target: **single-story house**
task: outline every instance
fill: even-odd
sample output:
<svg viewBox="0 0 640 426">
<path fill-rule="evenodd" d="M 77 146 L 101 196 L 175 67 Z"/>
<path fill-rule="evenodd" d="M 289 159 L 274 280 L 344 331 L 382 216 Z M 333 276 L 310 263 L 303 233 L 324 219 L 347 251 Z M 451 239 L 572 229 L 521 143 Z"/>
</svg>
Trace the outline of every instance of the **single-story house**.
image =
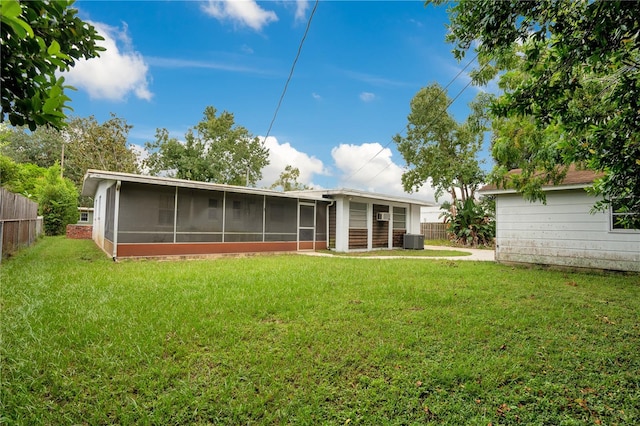
<svg viewBox="0 0 640 426">
<path fill-rule="evenodd" d="M 351 190 L 319 190 L 287 192 L 106 171 L 88 170 L 83 183 L 82 196 L 94 196 L 94 209 L 92 237 L 98 246 L 115 259 L 123 257 L 167 256 L 183 255 L 188 256 L 227 253 L 269 252 L 332 249 L 338 251 L 363 250 L 402 247 L 404 234 L 418 234 L 420 230 L 420 207 L 431 204 L 412 199 Z"/>
<path fill-rule="evenodd" d="M 593 183 L 598 174 L 587 170 L 579 170 L 571 166 L 561 184 L 543 186 L 546 197 L 546 204 L 539 202 L 529 202 L 513 189 L 499 189 L 492 185 L 485 186 L 479 191 L 485 195 L 494 195 L 496 200 L 496 240 L 495 257 L 497 262 L 538 264 L 569 267 L 640 272 L 640 229 L 626 229 L 617 218 L 623 214 L 612 209 L 592 213 L 592 208 L 599 199 L 584 190 Z M 518 169 L 511 172 L 518 173 Z"/>
</svg>

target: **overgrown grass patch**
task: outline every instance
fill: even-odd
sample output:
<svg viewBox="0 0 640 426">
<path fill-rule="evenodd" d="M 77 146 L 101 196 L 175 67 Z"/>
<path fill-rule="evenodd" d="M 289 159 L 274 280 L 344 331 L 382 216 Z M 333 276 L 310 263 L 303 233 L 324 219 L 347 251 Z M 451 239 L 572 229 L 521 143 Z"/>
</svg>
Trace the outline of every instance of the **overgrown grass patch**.
<svg viewBox="0 0 640 426">
<path fill-rule="evenodd" d="M 1 422 L 9 424 L 353 424 L 640 424 L 640 277 L 615 274 L 583 274 L 501 266 L 490 263 L 400 259 L 382 261 L 284 255 L 173 262 L 146 261 L 114 263 L 95 248 L 93 242 L 48 238 L 1 265 Z"/>
</svg>

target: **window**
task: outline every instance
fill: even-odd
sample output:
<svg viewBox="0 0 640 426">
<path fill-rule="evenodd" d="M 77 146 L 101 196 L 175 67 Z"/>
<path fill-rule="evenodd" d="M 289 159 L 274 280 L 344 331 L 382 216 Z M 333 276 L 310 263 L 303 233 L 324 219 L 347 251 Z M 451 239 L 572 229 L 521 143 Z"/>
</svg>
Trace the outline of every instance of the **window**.
<svg viewBox="0 0 640 426">
<path fill-rule="evenodd" d="M 611 230 L 627 230 L 640 229 L 640 212 L 631 210 L 624 206 L 623 207 L 619 201 L 613 201 L 610 208 L 611 216 Z"/>
<path fill-rule="evenodd" d="M 89 218 L 89 216 L 88 212 L 80 212 L 80 222 L 88 222 Z"/>
<path fill-rule="evenodd" d="M 367 203 L 350 202 L 349 213 L 349 228 L 367 228 Z"/>
<path fill-rule="evenodd" d="M 406 229 L 406 209 L 401 207 L 393 207 L 393 229 Z"/>
</svg>

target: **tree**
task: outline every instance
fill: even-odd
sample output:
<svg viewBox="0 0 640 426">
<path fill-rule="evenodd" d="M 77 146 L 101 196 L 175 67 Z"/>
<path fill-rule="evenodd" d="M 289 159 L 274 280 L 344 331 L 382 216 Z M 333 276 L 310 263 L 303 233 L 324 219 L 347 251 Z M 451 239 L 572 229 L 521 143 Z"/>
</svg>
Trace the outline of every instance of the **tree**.
<svg viewBox="0 0 640 426">
<path fill-rule="evenodd" d="M 77 188 L 81 188 L 84 177 L 88 169 L 95 169 L 129 173 L 139 173 L 137 154 L 128 143 L 128 134 L 132 127 L 126 121 L 112 113 L 110 119 L 101 124 L 94 117 L 82 118 L 77 117 L 70 120 L 66 129 L 62 131 L 65 142 L 64 169 L 62 173 L 76 184 Z"/>
<path fill-rule="evenodd" d="M 27 125 L 31 130 L 46 123 L 58 128 L 64 126 L 65 110 L 71 108 L 66 104 L 70 100 L 63 91 L 72 87 L 64 85 L 64 78 L 57 73 L 69 70 L 78 59 L 95 57 L 104 49 L 95 43 L 102 40 L 93 26 L 76 17 L 78 10 L 71 7 L 75 0 L 45 1 L 31 1 L 1 0 L 0 5 L 0 27 L 1 81 L 0 88 L 2 113 L 0 121 L 4 121 L 6 115 L 13 126 Z"/>
<path fill-rule="evenodd" d="M 480 67 L 473 76 L 481 85 L 502 71 L 517 69 L 522 79 L 518 84 L 506 88 L 505 93 L 494 101 L 491 110 L 497 117 L 530 123 L 533 138 L 521 138 L 524 149 L 533 154 L 508 165 L 520 167 L 523 171 L 519 180 L 507 183 L 531 199 L 544 198 L 540 186 L 551 181 L 559 181 L 571 163 L 605 174 L 593 185 L 592 192 L 604 198 L 594 207 L 604 208 L 613 203 L 631 211 L 640 212 L 640 11 L 636 2 L 608 0 L 584 1 L 562 0 L 496 2 L 488 0 L 462 0 L 449 9 L 450 23 L 447 39 L 455 44 L 454 55 L 461 60 L 472 46 L 477 51 Z M 493 173 L 498 184 L 505 184 L 504 165 Z M 513 52 L 521 48 L 521 62 L 513 67 Z M 449 3 L 442 0 L 433 0 L 434 4 Z M 542 156 L 533 152 L 543 149 Z M 640 228 L 639 214 L 636 226 Z M 549 135 L 557 137 L 554 142 Z"/>
<path fill-rule="evenodd" d="M 15 193 L 17 193 L 31 199 L 36 199 L 39 186 L 43 177 L 46 173 L 48 169 L 29 163 L 17 163 L 7 156 L 0 154 L 0 185 Z"/>
<path fill-rule="evenodd" d="M 217 117 L 215 107 L 209 106 L 205 108 L 203 120 L 187 132 L 183 143 L 171 137 L 166 129 L 157 129 L 156 134 L 156 141 L 146 143 L 145 147 L 151 153 L 144 163 L 152 174 L 164 173 L 178 178 L 235 185 L 254 185 L 263 176 L 261 171 L 268 163 L 268 150 L 258 138 L 252 136 L 246 128 L 234 124 L 234 114 L 224 111 Z"/>
<path fill-rule="evenodd" d="M 65 130 L 59 130 L 47 125 L 38 127 L 35 131 L 28 131 L 26 127 L 10 128 L 3 133 L 5 141 L 0 151 L 19 163 L 30 163 L 46 168 L 59 164 L 63 169 L 63 175 L 72 180 L 79 190 L 82 186 L 84 175 L 88 169 L 97 169 L 121 172 L 135 173 L 139 172 L 137 154 L 127 142 L 128 134 L 132 126 L 122 119 L 113 114 L 110 119 L 101 124 L 92 116 L 85 118 L 76 117 L 67 121 Z"/>
<path fill-rule="evenodd" d="M 410 192 L 419 188 L 430 178 L 438 199 L 444 192 L 449 193 L 455 202 L 459 197 L 463 200 L 474 197 L 475 192 L 483 180 L 484 176 L 477 159 L 477 153 L 482 146 L 483 130 L 476 120 L 470 119 L 460 125 L 446 110 L 450 102 L 446 92 L 436 83 L 420 90 L 411 101 L 411 111 L 408 117 L 407 133 L 405 137 L 398 134 L 393 138 L 409 168 L 402 176 L 402 182 L 405 190 Z"/>
<path fill-rule="evenodd" d="M 60 169 L 57 164 L 47 170 L 44 176 L 41 180 L 37 188 L 37 199 L 40 213 L 43 217 L 45 235 L 63 235 L 66 231 L 66 225 L 77 222 L 79 214 L 78 209 L 78 192 L 73 182 L 60 176 Z"/>
<path fill-rule="evenodd" d="M 299 169 L 288 164 L 280 175 L 278 179 L 270 186 L 270 189 L 276 189 L 281 188 L 281 190 L 285 192 L 290 191 L 305 190 L 309 189 L 309 187 L 299 182 L 298 179 L 300 175 Z"/>
<path fill-rule="evenodd" d="M 5 144 L 1 147 L 2 153 L 11 158 L 18 163 L 31 163 L 46 168 L 50 167 L 61 160 L 63 137 L 59 130 L 49 125 L 44 125 L 39 127 L 34 131 L 28 131 L 28 127 L 17 127 L 9 128 L 4 132 L 5 138 Z"/>
</svg>

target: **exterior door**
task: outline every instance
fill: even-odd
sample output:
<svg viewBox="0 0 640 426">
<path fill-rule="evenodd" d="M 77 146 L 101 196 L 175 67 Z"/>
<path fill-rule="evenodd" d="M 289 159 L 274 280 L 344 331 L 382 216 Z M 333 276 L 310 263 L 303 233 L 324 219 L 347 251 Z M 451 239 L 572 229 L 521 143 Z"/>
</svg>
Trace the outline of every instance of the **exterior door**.
<svg viewBox="0 0 640 426">
<path fill-rule="evenodd" d="M 309 203 L 299 203 L 298 232 L 298 250 L 313 250 L 315 247 L 315 204 Z"/>
</svg>

